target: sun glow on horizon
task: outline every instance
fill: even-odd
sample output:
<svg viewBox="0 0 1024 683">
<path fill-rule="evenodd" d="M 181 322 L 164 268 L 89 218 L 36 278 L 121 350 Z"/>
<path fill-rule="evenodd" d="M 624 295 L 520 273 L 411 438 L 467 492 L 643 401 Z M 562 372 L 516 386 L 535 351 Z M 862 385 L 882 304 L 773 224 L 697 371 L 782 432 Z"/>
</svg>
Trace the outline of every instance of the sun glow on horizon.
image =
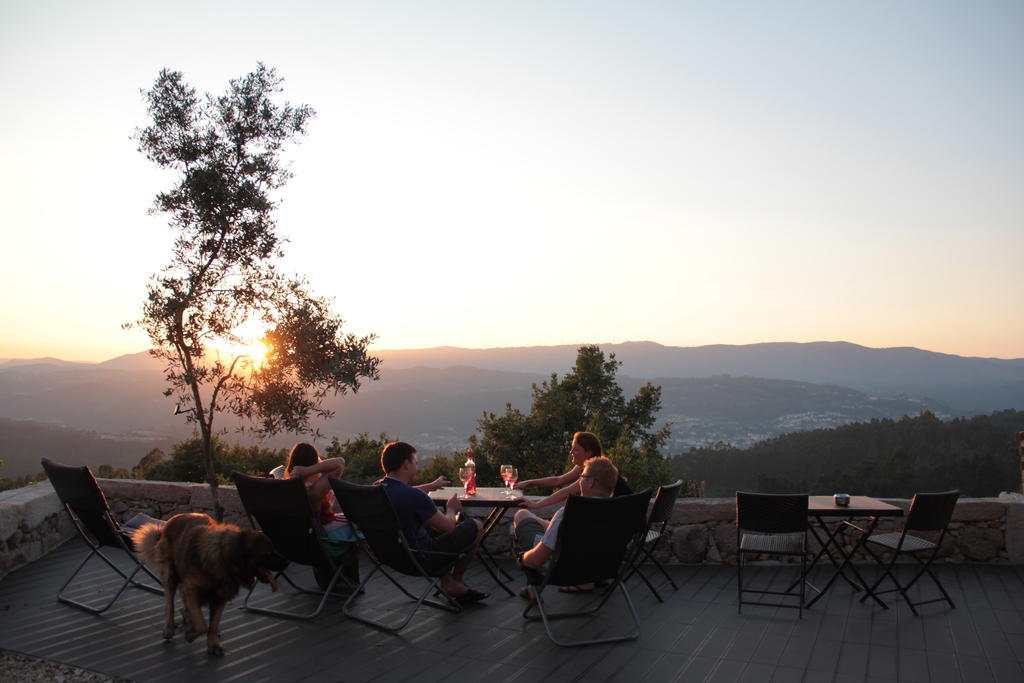
<svg viewBox="0 0 1024 683">
<path fill-rule="evenodd" d="M 242 364 L 257 369 L 266 361 L 269 349 L 264 340 L 267 332 L 267 324 L 257 319 L 250 319 L 238 326 L 233 331 L 234 340 L 221 340 L 213 345 L 215 354 L 230 363 L 240 358 Z"/>
</svg>

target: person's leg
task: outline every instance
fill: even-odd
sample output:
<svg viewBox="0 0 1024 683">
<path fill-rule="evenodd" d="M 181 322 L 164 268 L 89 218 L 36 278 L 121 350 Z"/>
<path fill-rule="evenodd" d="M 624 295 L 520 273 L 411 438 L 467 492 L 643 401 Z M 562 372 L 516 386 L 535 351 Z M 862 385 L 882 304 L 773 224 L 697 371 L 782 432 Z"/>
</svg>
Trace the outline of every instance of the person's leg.
<svg viewBox="0 0 1024 683">
<path fill-rule="evenodd" d="M 463 558 L 454 566 L 451 574 L 454 580 L 462 584 L 465 571 L 471 562 L 475 557 L 480 543 L 482 539 L 482 523 L 477 518 L 468 520 L 474 528 L 472 546 Z M 469 534 L 467 530 L 466 534 L 467 538 Z"/>
<path fill-rule="evenodd" d="M 453 567 L 451 571 L 441 576 L 441 587 L 449 594 L 457 597 L 467 592 L 468 589 L 462 581 L 466 568 L 474 556 L 480 540 L 482 525 L 478 520 L 470 519 L 462 522 L 451 532 L 439 535 L 431 539 L 429 550 L 433 552 L 446 553 L 455 553 L 468 551 L 466 555 Z"/>
<path fill-rule="evenodd" d="M 536 545 L 536 537 L 544 533 L 548 525 L 548 521 L 527 510 L 517 510 L 512 523 L 513 527 L 513 536 L 516 552 L 524 552 Z"/>
</svg>

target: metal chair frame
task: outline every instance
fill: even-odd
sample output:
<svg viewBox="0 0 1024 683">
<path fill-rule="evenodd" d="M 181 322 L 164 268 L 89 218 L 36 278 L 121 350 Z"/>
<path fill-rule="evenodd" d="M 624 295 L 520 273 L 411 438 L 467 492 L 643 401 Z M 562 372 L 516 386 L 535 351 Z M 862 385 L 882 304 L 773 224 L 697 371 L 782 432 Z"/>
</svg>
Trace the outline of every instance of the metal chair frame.
<svg viewBox="0 0 1024 683">
<path fill-rule="evenodd" d="M 951 608 L 957 607 L 931 569 L 931 565 L 939 551 L 960 494 L 958 490 L 936 493 L 916 493 L 902 531 L 898 533 L 873 534 L 867 537 L 864 547 L 882 570 L 875 582 L 869 590 L 869 594 L 879 594 L 899 592 L 915 616 L 918 616 L 917 606 L 943 601 L 948 602 Z M 912 602 L 907 591 L 926 573 L 940 592 L 941 597 Z M 894 565 L 901 555 L 910 555 L 921 567 L 906 584 L 901 584 L 893 572 Z M 908 533 L 908 531 L 940 532 L 935 542 Z M 888 563 L 884 562 L 882 557 L 872 549 L 873 544 L 893 552 Z M 876 591 L 886 577 L 892 581 L 894 588 Z M 925 560 L 918 555 L 930 552 Z M 867 595 L 861 597 L 861 603 L 866 599 Z"/>
<path fill-rule="evenodd" d="M 277 479 L 254 477 L 234 471 L 233 476 L 239 496 L 252 527 L 261 531 L 269 537 L 277 552 L 291 563 L 313 567 L 324 563 L 330 569 L 331 577 L 326 588 L 309 589 L 298 584 L 287 574 L 287 568 L 278 572 L 274 579 L 284 579 L 295 591 L 321 598 L 315 608 L 310 612 L 278 609 L 250 604 L 259 581 L 250 588 L 241 608 L 252 612 L 289 619 L 310 620 L 320 615 L 339 582 L 351 591 L 355 586 L 344 573 L 346 565 L 336 560 L 324 546 L 325 534 L 315 512 L 311 509 L 303 482 L 299 479 Z"/>
<path fill-rule="evenodd" d="M 675 483 L 659 487 L 644 531 L 639 537 L 636 544 L 636 550 L 630 561 L 630 567 L 623 579 L 625 583 L 635 574 L 641 578 L 660 603 L 665 601 L 641 568 L 642 563 L 649 561 L 655 565 L 675 591 L 679 588 L 654 554 L 667 534 L 667 527 L 683 484 L 683 480 L 677 480 Z"/>
<path fill-rule="evenodd" d="M 401 529 L 398 518 L 384 488 L 378 485 L 365 486 L 344 481 L 331 476 L 329 480 L 335 496 L 346 516 L 362 534 L 361 546 L 373 564 L 371 570 L 343 605 L 343 612 L 347 617 L 385 631 L 396 633 L 409 624 L 421 605 L 425 605 L 455 613 L 462 612 L 462 606 L 439 586 L 440 580 L 468 551 L 456 553 L 431 552 L 429 557 L 443 559 L 442 563 L 428 571 L 421 563 L 417 552 L 413 550 Z M 413 602 L 407 613 L 395 623 L 367 617 L 355 609 L 355 601 L 366 592 L 365 588 L 378 572 Z M 388 571 L 388 566 L 397 573 L 426 580 L 426 586 L 420 593 L 414 594 Z M 445 602 L 428 599 L 432 592 L 444 598 Z"/>
<path fill-rule="evenodd" d="M 160 580 L 135 554 L 131 537 L 112 516 L 106 499 L 90 469 L 86 466 L 78 467 L 65 465 L 43 458 L 42 465 L 56 493 L 79 535 L 91 550 L 59 589 L 57 596 L 58 601 L 93 614 L 101 614 L 112 606 L 129 585 L 163 596 L 162 587 L 156 587 L 134 580 L 140 569 L 160 586 Z M 112 598 L 104 606 L 98 607 L 67 597 L 65 591 L 79 573 L 94 556 L 99 558 L 123 579 Z M 119 567 L 102 551 L 103 546 L 122 550 L 134 562 L 134 568 L 129 574 Z"/>
<path fill-rule="evenodd" d="M 808 494 L 771 494 L 744 492 L 736 492 L 737 573 L 738 613 L 742 612 L 742 605 L 767 606 L 796 609 L 801 619 L 806 597 L 808 506 Z M 784 591 L 745 588 L 743 582 L 744 555 L 758 555 L 762 554 L 797 557 L 801 558 L 799 578 Z M 744 600 L 744 593 L 781 596 L 779 602 L 768 602 Z M 793 597 L 799 598 L 796 605 L 782 600 Z M 792 590 L 799 585 L 799 592 Z"/>
<path fill-rule="evenodd" d="M 533 588 L 535 597 L 523 611 L 523 617 L 532 621 L 540 619 L 551 642 L 563 647 L 569 647 L 634 640 L 640 636 L 640 621 L 624 581 L 624 575 L 632 567 L 627 557 L 629 546 L 645 528 L 646 514 L 652 491 L 648 489 L 640 493 L 612 498 L 596 498 L 571 495 L 566 503 L 554 553 L 546 572 L 526 570 L 527 580 Z M 625 633 L 594 639 L 566 640 L 555 635 L 551 622 L 555 619 L 588 616 L 596 613 L 607 603 L 615 588 L 619 589 L 628 607 L 634 627 Z M 543 592 L 548 585 L 560 586 L 592 583 L 609 580 L 610 584 L 593 607 L 578 611 L 550 613 L 545 607 Z"/>
</svg>

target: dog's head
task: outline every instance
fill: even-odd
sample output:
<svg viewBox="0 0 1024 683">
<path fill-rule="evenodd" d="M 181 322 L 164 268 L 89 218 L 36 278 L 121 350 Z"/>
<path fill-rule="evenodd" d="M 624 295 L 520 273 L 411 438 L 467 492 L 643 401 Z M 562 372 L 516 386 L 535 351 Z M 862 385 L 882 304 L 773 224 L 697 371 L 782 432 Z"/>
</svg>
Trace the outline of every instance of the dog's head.
<svg viewBox="0 0 1024 683">
<path fill-rule="evenodd" d="M 287 567 L 288 561 L 274 549 L 273 543 L 262 533 L 248 530 L 243 541 L 240 545 L 241 550 L 242 582 L 246 587 L 251 588 L 257 580 L 271 585 L 272 589 L 276 590 L 275 574 Z"/>
</svg>

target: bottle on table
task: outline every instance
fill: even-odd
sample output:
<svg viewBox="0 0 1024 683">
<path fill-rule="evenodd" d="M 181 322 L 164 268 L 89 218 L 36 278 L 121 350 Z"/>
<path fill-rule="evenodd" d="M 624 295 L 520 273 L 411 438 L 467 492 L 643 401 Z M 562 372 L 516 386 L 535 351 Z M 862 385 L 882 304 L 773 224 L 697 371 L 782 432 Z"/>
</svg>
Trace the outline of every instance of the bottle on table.
<svg viewBox="0 0 1024 683">
<path fill-rule="evenodd" d="M 473 453 L 472 449 L 467 449 L 467 459 L 464 465 L 465 468 L 469 470 L 469 477 L 465 484 L 465 491 L 467 495 L 473 495 L 477 493 L 476 470 L 476 466 L 473 457 Z"/>
</svg>

